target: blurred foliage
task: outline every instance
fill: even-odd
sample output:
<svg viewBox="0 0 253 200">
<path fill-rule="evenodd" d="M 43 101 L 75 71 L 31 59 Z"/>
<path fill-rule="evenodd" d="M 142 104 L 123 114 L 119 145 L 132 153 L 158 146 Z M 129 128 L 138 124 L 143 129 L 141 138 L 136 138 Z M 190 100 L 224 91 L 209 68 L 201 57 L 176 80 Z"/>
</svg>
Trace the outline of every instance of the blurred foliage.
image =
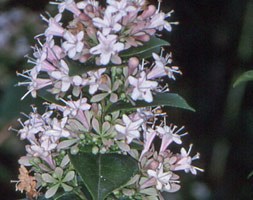
<svg viewBox="0 0 253 200">
<path fill-rule="evenodd" d="M 236 80 L 233 86 L 235 87 L 244 82 L 251 81 L 253 80 L 253 70 L 248 70 L 250 71 L 247 71 L 240 75 Z"/>
<path fill-rule="evenodd" d="M 180 125 L 185 125 L 190 135 L 184 138 L 187 144 L 194 143 L 194 151 L 199 151 L 201 155 L 199 166 L 205 169 L 205 172 L 195 177 L 183 177 L 182 190 L 175 194 L 168 194 L 167 199 L 174 200 L 213 200 L 236 199 L 249 200 L 253 199 L 253 183 L 252 178 L 247 179 L 248 174 L 253 170 L 253 83 L 243 83 L 234 89 L 232 86 L 236 78 L 245 71 L 252 70 L 253 66 L 253 0 L 204 0 L 200 1 L 194 0 L 163 1 L 162 7 L 166 10 L 174 9 L 175 13 L 173 17 L 175 21 L 179 21 L 180 25 L 176 26 L 171 34 L 164 35 L 164 39 L 171 42 L 170 48 L 173 53 L 175 65 L 179 65 L 185 75 L 170 85 L 171 91 L 177 92 L 186 99 L 197 111 L 196 113 L 179 110 L 167 110 L 171 115 L 171 122 Z M 0 196 L 9 200 L 21 198 L 23 196 L 15 192 L 15 184 L 10 184 L 10 180 L 17 180 L 18 159 L 24 152 L 24 145 L 15 134 L 7 131 L 9 126 L 18 127 L 16 120 L 20 115 L 20 111 L 29 112 L 29 103 L 37 104 L 28 96 L 24 101 L 20 101 L 21 96 L 25 93 L 25 88 L 13 87 L 19 81 L 15 76 L 16 71 L 21 71 L 27 67 L 25 55 L 32 54 L 30 46 L 35 44 L 34 36 L 44 31 L 44 26 L 39 17 L 39 13 L 45 13 L 45 7 L 49 1 L 45 0 L 28 1 L 24 0 L 0 0 L 0 129 Z"/>
</svg>

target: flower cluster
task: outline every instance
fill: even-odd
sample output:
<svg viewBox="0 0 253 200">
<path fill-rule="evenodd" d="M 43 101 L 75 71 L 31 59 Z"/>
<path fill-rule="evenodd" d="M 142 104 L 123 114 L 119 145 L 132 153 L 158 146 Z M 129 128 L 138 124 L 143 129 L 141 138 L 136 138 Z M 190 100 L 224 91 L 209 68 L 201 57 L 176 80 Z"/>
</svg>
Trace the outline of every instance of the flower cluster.
<svg viewBox="0 0 253 200">
<path fill-rule="evenodd" d="M 192 146 L 188 152 L 183 147 L 180 153 L 173 153 L 168 148 L 171 143 L 182 144 L 181 138 L 186 134 L 181 134 L 182 129 L 174 125 L 167 126 L 167 114 L 162 112 L 161 107 L 155 103 L 155 99 L 158 94 L 168 94 L 169 88 L 165 81 L 176 79 L 176 75 L 181 73 L 178 67 L 173 65 L 171 53 L 167 55 L 162 48 L 160 55 L 156 51 L 147 56 L 140 56 L 141 52 L 128 53 L 134 49 L 143 46 L 156 38 L 156 33 L 163 30 L 171 31 L 171 25 L 176 23 L 166 21 L 172 12 L 165 13 L 160 10 L 160 1 L 157 7 L 148 4 L 143 0 L 106 0 L 106 7 L 101 6 L 97 0 L 84 0 L 77 2 L 73 0 L 63 0 L 52 3 L 58 5 L 58 14 L 53 17 L 41 17 L 49 24 L 44 33 L 37 36 L 38 45 L 34 47 L 33 58 L 29 58 L 29 62 L 33 64 L 33 68 L 18 74 L 28 79 L 18 84 L 28 86 L 28 91 L 23 98 L 30 94 L 34 97 L 38 95 L 43 96 L 40 92 L 53 96 L 54 100 L 45 103 L 46 113 L 40 114 L 35 106 L 32 111 L 23 121 L 19 120 L 22 127 L 17 131 L 21 139 L 30 142 L 26 146 L 27 154 L 19 159 L 19 163 L 23 166 L 31 167 L 37 184 L 36 188 L 42 190 L 46 187 L 45 198 L 54 197 L 60 187 L 63 191 L 79 190 L 78 174 L 70 163 L 68 151 L 73 155 L 88 147 L 93 154 L 103 154 L 112 152 L 132 155 L 139 163 L 139 172 L 124 188 L 117 191 L 115 195 L 126 196 L 136 199 L 149 197 L 153 199 L 162 199 L 160 192 L 164 191 L 171 192 L 177 191 L 180 187 L 179 177 L 175 172 L 179 170 L 196 174 L 198 170 L 203 171 L 191 164 L 193 160 L 198 159 L 199 155 L 193 157 L 189 156 Z M 154 139 L 162 141 L 158 152 L 154 145 Z M 65 12 L 70 14 L 71 20 L 66 23 Z M 132 144 L 140 145 L 142 150 L 138 151 Z M 126 105 L 132 109 L 124 109 L 119 105 Z M 137 106 L 141 101 L 144 106 Z"/>
</svg>

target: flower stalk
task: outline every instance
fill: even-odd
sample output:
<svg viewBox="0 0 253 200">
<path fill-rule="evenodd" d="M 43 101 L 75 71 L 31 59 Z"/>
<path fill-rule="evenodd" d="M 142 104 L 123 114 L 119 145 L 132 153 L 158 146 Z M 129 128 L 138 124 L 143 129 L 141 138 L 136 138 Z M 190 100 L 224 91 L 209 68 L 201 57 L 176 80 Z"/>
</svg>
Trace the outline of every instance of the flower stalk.
<svg viewBox="0 0 253 200">
<path fill-rule="evenodd" d="M 172 31 L 173 25 L 178 23 L 168 21 L 173 11 L 166 13 L 160 10 L 160 0 L 157 6 L 148 4 L 145 0 L 107 0 L 105 6 L 100 5 L 99 1 L 91 0 L 60 0 L 52 3 L 58 7 L 58 13 L 53 17 L 42 17 L 48 26 L 44 32 L 36 37 L 38 43 L 34 48 L 33 58 L 29 58 L 28 62 L 33 64 L 32 68 L 17 74 L 27 80 L 18 84 L 27 87 L 28 91 L 22 98 L 26 98 L 30 94 L 34 98 L 54 99 L 44 103 L 45 113 L 39 113 L 37 107 L 33 105 L 31 114 L 26 115 L 26 119 L 18 120 L 22 127 L 17 131 L 20 139 L 28 142 L 25 148 L 27 153 L 19 159 L 20 165 L 30 168 L 33 176 L 26 175 L 25 179 L 30 181 L 23 183 L 24 176 L 20 176 L 16 186 L 17 190 L 24 191 L 33 198 L 41 195 L 47 198 L 55 198 L 60 195 L 74 195 L 68 198 L 90 199 L 81 191 L 84 184 L 93 199 L 108 199 L 111 195 L 118 199 L 122 197 L 134 199 L 163 199 L 161 192 L 176 192 L 181 188 L 179 177 L 176 173 L 180 170 L 194 174 L 203 170 L 192 165 L 193 161 L 199 158 L 199 154 L 190 157 L 192 144 L 187 152 L 182 146 L 180 153 L 175 153 L 170 150 L 171 144 L 182 145 L 185 134 L 183 125 L 181 128 L 169 122 L 169 115 L 161 109 L 165 106 L 177 107 L 192 110 L 182 97 L 176 94 L 170 93 L 169 83 L 176 80 L 177 76 L 182 74 L 178 67 L 173 65 L 172 54 L 165 52 L 164 48 L 169 43 L 157 37 L 163 31 Z M 162 144 L 158 148 L 153 142 L 158 139 Z M 64 22 L 66 16 L 71 16 L 68 23 Z"/>
</svg>

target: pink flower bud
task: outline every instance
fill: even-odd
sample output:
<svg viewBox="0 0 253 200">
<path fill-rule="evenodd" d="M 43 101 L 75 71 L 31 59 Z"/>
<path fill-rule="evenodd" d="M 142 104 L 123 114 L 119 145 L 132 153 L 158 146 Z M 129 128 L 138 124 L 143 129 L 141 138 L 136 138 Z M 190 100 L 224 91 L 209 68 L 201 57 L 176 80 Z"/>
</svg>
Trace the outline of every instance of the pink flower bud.
<svg viewBox="0 0 253 200">
<path fill-rule="evenodd" d="M 137 41 L 138 40 L 144 42 L 148 42 L 150 40 L 150 36 L 146 34 L 138 36 L 135 37 Z"/>
<path fill-rule="evenodd" d="M 139 18 L 143 20 L 147 18 L 153 16 L 156 11 L 156 7 L 153 5 L 149 5 L 145 11 L 144 9 L 144 11 L 140 16 Z"/>
<path fill-rule="evenodd" d="M 135 68 L 136 70 L 139 64 L 139 59 L 136 57 L 131 57 L 128 62 L 129 72 L 127 73 L 132 74 L 133 74 L 135 70 Z"/>
<path fill-rule="evenodd" d="M 148 169 L 155 170 L 157 169 L 160 163 L 157 161 L 153 161 L 149 164 Z"/>
</svg>

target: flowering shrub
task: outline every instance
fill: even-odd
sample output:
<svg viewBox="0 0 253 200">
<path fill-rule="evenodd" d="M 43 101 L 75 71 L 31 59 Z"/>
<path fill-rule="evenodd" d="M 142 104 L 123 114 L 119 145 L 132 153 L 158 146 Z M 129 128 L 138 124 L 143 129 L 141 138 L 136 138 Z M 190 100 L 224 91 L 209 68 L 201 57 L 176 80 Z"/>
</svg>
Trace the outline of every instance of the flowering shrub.
<svg viewBox="0 0 253 200">
<path fill-rule="evenodd" d="M 180 153 L 174 153 L 169 148 L 171 143 L 182 144 L 182 137 L 186 134 L 181 127 L 168 123 L 168 115 L 162 111 L 162 106 L 169 106 L 193 110 L 180 95 L 169 93 L 168 80 L 174 81 L 181 72 L 178 67 L 172 65 L 172 53 L 166 54 L 161 47 L 169 45 L 166 41 L 158 38 L 158 33 L 163 30 L 171 31 L 174 23 L 167 20 L 173 12 L 165 13 L 160 10 L 160 1 L 157 7 L 150 5 L 143 0 L 107 0 L 105 7 L 101 6 L 98 1 L 86 0 L 76 2 L 72 0 L 64 0 L 52 3 L 58 6 L 58 14 L 53 17 L 41 17 L 49 24 L 44 33 L 36 37 L 38 43 L 34 48 L 33 58 L 29 58 L 29 62 L 33 64 L 33 68 L 17 74 L 26 78 L 24 82 L 18 84 L 28 86 L 28 91 L 23 98 L 30 94 L 35 98 L 39 97 L 45 99 L 45 113 L 40 113 L 36 107 L 32 105 L 32 112 L 23 120 L 19 120 L 22 127 L 17 132 L 22 140 L 27 140 L 26 150 L 27 154 L 19 159 L 20 171 L 19 179 L 16 184 L 16 189 L 26 193 L 28 199 L 44 197 L 54 199 L 163 199 L 161 192 L 177 192 L 180 188 L 180 180 L 176 172 L 181 170 L 195 174 L 201 169 L 192 165 L 192 161 L 199 158 L 199 154 L 190 157 L 191 145 L 188 151 L 182 147 Z"/>
</svg>

